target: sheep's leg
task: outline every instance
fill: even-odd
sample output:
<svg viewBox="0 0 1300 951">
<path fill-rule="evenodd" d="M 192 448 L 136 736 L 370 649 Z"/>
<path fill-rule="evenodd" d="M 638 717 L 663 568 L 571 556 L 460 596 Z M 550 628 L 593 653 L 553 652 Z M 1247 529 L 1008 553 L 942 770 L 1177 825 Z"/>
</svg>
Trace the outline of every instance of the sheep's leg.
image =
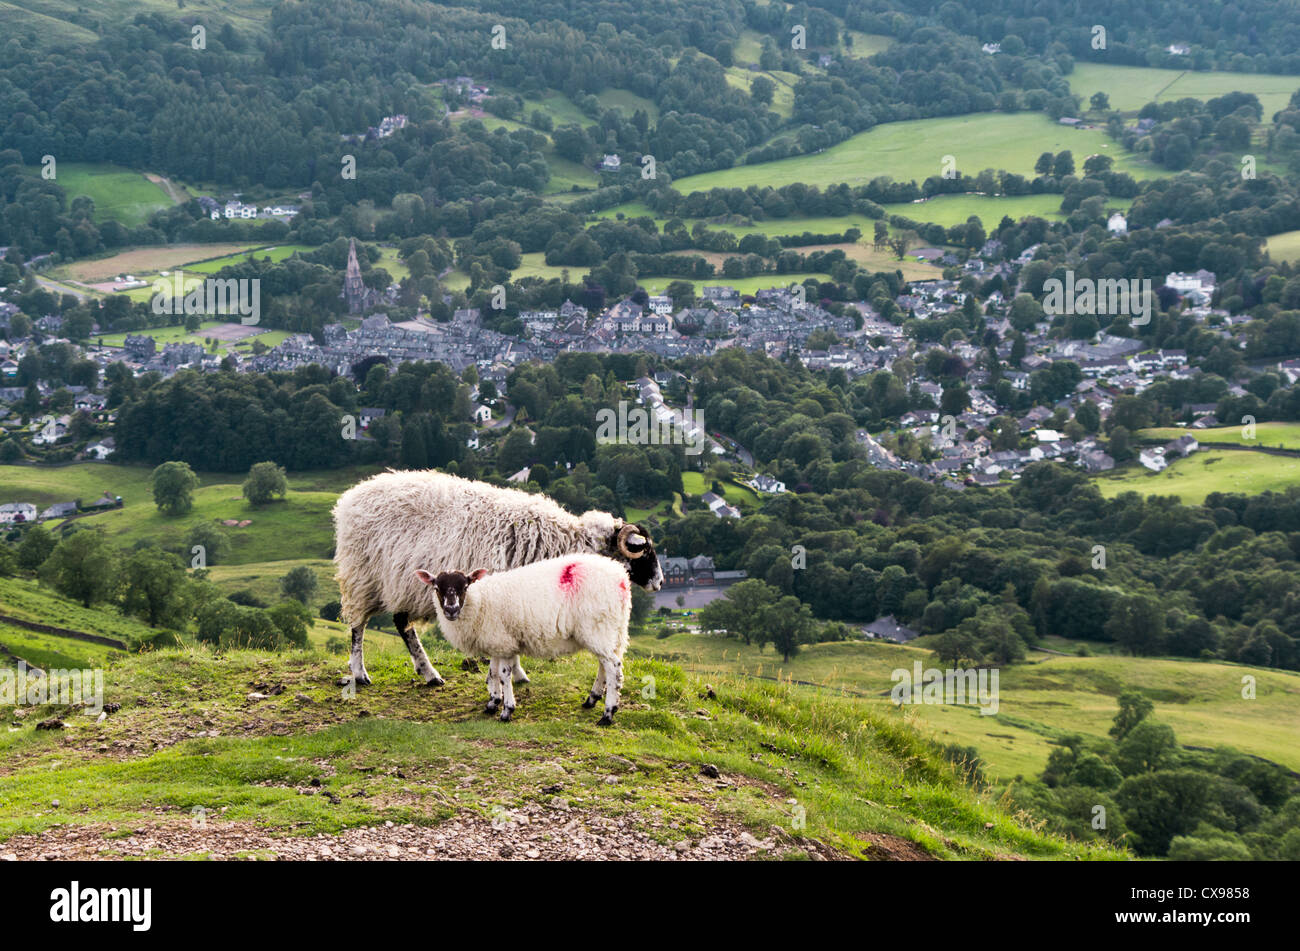
<svg viewBox="0 0 1300 951">
<path fill-rule="evenodd" d="M 489 694 L 489 699 L 484 712 L 491 715 L 496 713 L 501 701 L 498 695 L 498 672 L 496 659 L 492 658 L 488 664 L 488 670 L 486 681 Z"/>
<path fill-rule="evenodd" d="M 606 660 L 602 659 L 601 664 L 606 683 L 605 688 L 605 704 L 604 713 L 597 725 L 611 725 L 613 714 L 617 711 L 621 688 L 623 684 L 623 667 L 621 658 Z"/>
<path fill-rule="evenodd" d="M 588 697 L 584 700 L 582 705 L 584 709 L 590 709 L 600 700 L 604 693 L 606 678 L 604 664 L 598 660 L 598 667 L 596 676 L 592 687 Z"/>
<path fill-rule="evenodd" d="M 409 614 L 405 612 L 396 612 L 393 616 L 395 625 L 406 644 L 416 671 L 424 681 L 426 686 L 440 686 L 446 683 L 433 667 L 415 630 L 409 624 Z"/>
<path fill-rule="evenodd" d="M 501 692 L 502 703 L 500 718 L 502 722 L 509 722 L 515 709 L 515 701 L 512 678 L 513 658 L 508 657 L 494 659 L 494 664 L 497 669 L 499 688 Z"/>
<path fill-rule="evenodd" d="M 529 683 L 530 679 L 522 667 L 519 656 L 517 655 L 513 658 L 512 665 L 512 674 L 513 682 L 517 684 Z"/>
<path fill-rule="evenodd" d="M 365 686 L 370 685 L 371 681 L 365 669 L 363 655 L 363 641 L 366 619 L 362 619 L 359 623 L 355 624 L 351 627 L 352 642 L 349 663 L 350 671 L 353 682 L 356 686 Z"/>
</svg>

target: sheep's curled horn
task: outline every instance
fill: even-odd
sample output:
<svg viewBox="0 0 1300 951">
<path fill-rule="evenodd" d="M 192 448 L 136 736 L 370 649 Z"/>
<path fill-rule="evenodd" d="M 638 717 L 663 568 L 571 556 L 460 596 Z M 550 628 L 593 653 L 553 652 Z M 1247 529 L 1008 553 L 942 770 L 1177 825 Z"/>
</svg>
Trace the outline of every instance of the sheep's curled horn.
<svg viewBox="0 0 1300 951">
<path fill-rule="evenodd" d="M 624 524 L 619 530 L 616 537 L 617 548 L 624 557 L 632 559 L 638 558 L 645 554 L 645 546 L 648 540 L 640 534 L 639 529 L 634 524 Z M 627 547 L 629 543 L 639 546 L 640 550 L 634 551 Z"/>
</svg>

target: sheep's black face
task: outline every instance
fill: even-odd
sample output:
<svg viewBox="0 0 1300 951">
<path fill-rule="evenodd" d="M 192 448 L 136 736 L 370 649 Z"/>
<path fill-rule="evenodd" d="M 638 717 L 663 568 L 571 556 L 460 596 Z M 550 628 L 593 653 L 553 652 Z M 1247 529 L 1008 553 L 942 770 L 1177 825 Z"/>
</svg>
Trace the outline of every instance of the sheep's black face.
<svg viewBox="0 0 1300 951">
<path fill-rule="evenodd" d="M 458 571 L 442 572 L 435 576 L 425 570 L 417 570 L 417 576 L 432 587 L 447 620 L 452 621 L 457 619 L 464 605 L 468 586 L 486 574 L 486 570 L 480 569 L 468 574 Z"/>
<path fill-rule="evenodd" d="M 653 545 L 647 533 L 637 525 L 629 523 L 622 526 L 614 536 L 613 546 L 618 557 L 627 564 L 629 576 L 633 582 L 650 591 L 660 590 L 664 579 Z"/>
</svg>

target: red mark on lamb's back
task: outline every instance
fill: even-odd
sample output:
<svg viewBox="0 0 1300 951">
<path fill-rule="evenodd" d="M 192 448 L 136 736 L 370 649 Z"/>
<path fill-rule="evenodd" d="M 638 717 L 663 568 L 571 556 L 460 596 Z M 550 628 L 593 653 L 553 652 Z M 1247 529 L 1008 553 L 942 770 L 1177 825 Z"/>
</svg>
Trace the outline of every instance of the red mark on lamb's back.
<svg viewBox="0 0 1300 951">
<path fill-rule="evenodd" d="M 619 587 L 623 600 L 626 601 L 630 598 L 628 583 L 626 578 L 620 580 Z"/>
<path fill-rule="evenodd" d="M 578 563 L 567 563 L 562 569 L 559 579 L 559 586 L 562 591 L 570 594 L 576 591 L 580 580 L 580 569 Z"/>
</svg>

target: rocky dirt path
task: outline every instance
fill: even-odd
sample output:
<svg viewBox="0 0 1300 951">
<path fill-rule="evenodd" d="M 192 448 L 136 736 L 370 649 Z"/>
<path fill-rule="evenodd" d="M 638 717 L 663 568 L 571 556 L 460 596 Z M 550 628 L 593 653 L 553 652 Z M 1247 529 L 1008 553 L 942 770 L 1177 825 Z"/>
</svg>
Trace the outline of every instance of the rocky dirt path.
<svg viewBox="0 0 1300 951">
<path fill-rule="evenodd" d="M 391 824 L 354 828 L 337 835 L 276 836 L 250 823 L 209 820 L 201 825 L 175 820 L 152 821 L 126 836 L 105 824 L 58 827 L 39 834 L 16 836 L 0 844 L 0 860 L 111 860 L 129 857 L 164 859 L 199 855 L 221 860 L 254 858 L 317 861 L 459 860 L 741 860 L 801 853 L 816 860 L 840 858 L 834 851 L 814 840 L 795 840 L 776 827 L 762 840 L 740 825 L 717 816 L 705 834 L 664 843 L 630 822 L 560 805 L 529 804 L 491 819 L 467 812 L 434 827 Z"/>
</svg>

